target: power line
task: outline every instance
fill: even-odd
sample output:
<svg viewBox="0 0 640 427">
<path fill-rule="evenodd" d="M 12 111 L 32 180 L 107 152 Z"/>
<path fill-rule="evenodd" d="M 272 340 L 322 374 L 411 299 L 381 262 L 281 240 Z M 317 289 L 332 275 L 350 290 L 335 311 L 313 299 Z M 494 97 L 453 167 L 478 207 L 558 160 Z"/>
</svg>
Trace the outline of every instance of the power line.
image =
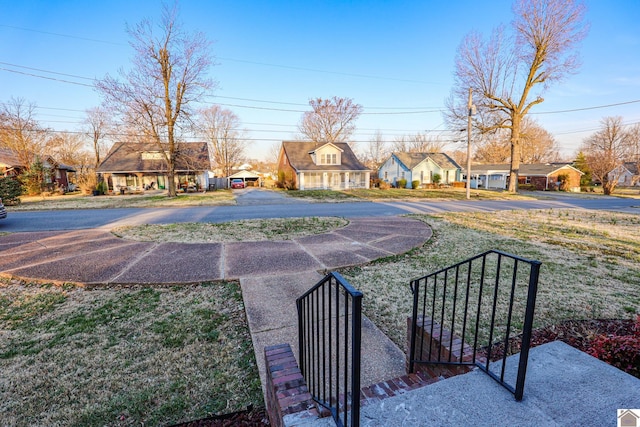
<svg viewBox="0 0 640 427">
<path fill-rule="evenodd" d="M 49 32 L 38 30 L 21 27 L 0 24 L 0 27 L 10 28 L 25 31 L 61 37 L 80 40 L 89 41 L 98 43 L 109 44 L 119 46 L 126 46 L 126 44 L 109 41 L 97 39 L 83 37 L 65 34 L 59 33 Z"/>
<path fill-rule="evenodd" d="M 54 81 L 77 85 L 80 86 L 91 87 L 95 87 L 92 85 L 76 82 L 50 77 L 38 75 L 30 73 L 23 72 L 15 70 L 8 69 L 0 66 L 0 70 L 23 75 L 40 78 Z"/>
<path fill-rule="evenodd" d="M 538 115 L 545 114 L 552 114 L 565 113 L 583 111 L 598 109 L 624 105 L 636 103 L 640 103 L 640 100 L 634 100 L 632 101 L 628 101 L 611 104 L 595 106 L 580 108 L 564 110 L 553 111 L 541 112 L 531 112 L 528 114 L 534 114 Z"/>
<path fill-rule="evenodd" d="M 36 68 L 29 67 L 20 65 L 3 62 L 0 62 L 0 64 L 12 67 L 21 68 L 36 71 L 59 75 L 68 77 L 72 77 L 80 79 L 90 80 L 91 81 L 95 81 L 95 78 L 92 78 L 75 75 L 62 73 Z"/>
<path fill-rule="evenodd" d="M 370 109 L 403 110 L 414 110 L 412 111 L 363 112 L 362 115 L 393 115 L 416 114 L 441 113 L 445 109 L 430 107 L 362 107 L 366 110 Z M 531 112 L 528 114 L 537 115 L 567 113 L 599 109 L 631 104 L 640 103 L 640 99 L 609 104 L 564 110 L 540 112 Z M 278 101 L 265 100 L 224 96 L 208 95 L 208 97 L 255 102 L 285 105 L 300 106 L 307 106 L 306 104 Z M 0 66 L 0 70 L 9 72 L 66 83 L 88 87 L 95 87 L 92 85 L 50 77 L 8 69 Z M 256 109 L 270 111 L 274 111 L 304 113 L 310 110 L 299 110 L 279 108 L 274 108 L 233 104 L 213 103 L 218 105 L 239 108 Z M 0 64 L 53 74 L 94 81 L 96 79 L 87 77 L 57 72 L 2 62 Z"/>
</svg>

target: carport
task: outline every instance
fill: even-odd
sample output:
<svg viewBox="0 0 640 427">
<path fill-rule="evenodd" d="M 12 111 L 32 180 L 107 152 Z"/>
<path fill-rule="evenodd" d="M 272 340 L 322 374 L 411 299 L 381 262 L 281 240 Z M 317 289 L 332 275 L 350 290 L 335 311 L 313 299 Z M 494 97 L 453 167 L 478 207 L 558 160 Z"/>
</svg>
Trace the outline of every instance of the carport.
<svg viewBox="0 0 640 427">
<path fill-rule="evenodd" d="M 230 184 L 232 179 L 241 179 L 245 182 L 245 187 L 250 186 L 261 187 L 261 177 L 257 173 L 250 171 L 242 170 L 238 172 L 227 177 L 227 187 L 230 188 Z"/>
</svg>

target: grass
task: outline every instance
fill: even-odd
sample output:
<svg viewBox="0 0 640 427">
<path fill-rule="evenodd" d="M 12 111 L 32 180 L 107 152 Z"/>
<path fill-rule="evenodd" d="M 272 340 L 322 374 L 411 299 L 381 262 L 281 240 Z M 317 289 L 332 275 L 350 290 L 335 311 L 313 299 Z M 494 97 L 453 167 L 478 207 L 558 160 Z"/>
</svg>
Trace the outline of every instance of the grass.
<svg viewBox="0 0 640 427">
<path fill-rule="evenodd" d="M 153 191 L 142 194 L 107 196 L 93 196 L 74 193 L 65 195 L 20 197 L 21 203 L 16 206 L 10 206 L 7 210 L 14 211 L 47 210 L 74 209 L 92 209 L 138 207 L 170 207 L 224 205 L 235 205 L 235 199 L 230 190 L 220 190 L 211 192 L 178 194 L 175 198 L 168 198 L 164 191 Z"/>
<path fill-rule="evenodd" d="M 490 213 L 451 213 L 436 215 L 416 215 L 433 228 L 434 236 L 427 244 L 406 254 L 376 261 L 364 266 L 344 269 L 341 274 L 353 285 L 364 293 L 363 310 L 400 348 L 405 348 L 406 318 L 411 314 L 412 296 L 409 286 L 410 280 L 426 275 L 491 249 L 496 249 L 542 262 L 534 327 L 546 326 L 569 319 L 629 318 L 640 311 L 640 295 L 637 290 L 640 279 L 640 216 L 627 214 L 597 212 L 585 210 L 545 210 L 541 211 L 510 211 Z M 524 294 L 520 293 L 516 303 L 522 305 Z"/>
<path fill-rule="evenodd" d="M 216 242 L 288 240 L 305 236 L 325 233 L 347 225 L 348 221 L 342 218 L 328 217 L 306 217 L 285 219 L 281 218 L 262 220 L 245 220 L 222 223 L 180 223 L 164 225 L 147 225 L 119 227 L 113 230 L 114 235 L 128 239 L 142 241 L 199 243 Z"/>
<path fill-rule="evenodd" d="M 205 283 L 198 286 L 163 288 L 140 287 L 136 288 L 87 290 L 70 286 L 62 287 L 5 282 L 0 287 L 0 368 L 3 373 L 0 383 L 3 398 L 0 404 L 0 417 L 5 425 L 66 425 L 70 426 L 139 425 L 165 425 L 243 409 L 250 405 L 263 406 L 261 389 L 238 283 Z"/>
<path fill-rule="evenodd" d="M 453 188 L 431 189 L 397 189 L 393 188 L 384 190 L 377 188 L 369 189 L 354 189 L 342 191 L 324 190 L 294 190 L 284 192 L 287 196 L 309 200 L 325 202 L 337 202 L 367 200 L 398 200 L 411 199 L 466 200 L 466 190 Z M 532 199 L 532 197 L 495 191 L 485 190 L 473 190 L 470 197 L 474 200 L 513 200 Z"/>
<path fill-rule="evenodd" d="M 350 195 L 361 198 L 377 200 L 410 199 L 466 200 L 466 189 L 451 188 L 433 189 L 400 189 L 392 188 L 384 190 L 375 188 L 369 189 L 357 189 L 345 191 Z M 532 197 L 519 194 L 512 194 L 505 192 L 486 190 L 471 190 L 470 195 L 472 200 L 521 200 L 532 199 Z"/>
</svg>

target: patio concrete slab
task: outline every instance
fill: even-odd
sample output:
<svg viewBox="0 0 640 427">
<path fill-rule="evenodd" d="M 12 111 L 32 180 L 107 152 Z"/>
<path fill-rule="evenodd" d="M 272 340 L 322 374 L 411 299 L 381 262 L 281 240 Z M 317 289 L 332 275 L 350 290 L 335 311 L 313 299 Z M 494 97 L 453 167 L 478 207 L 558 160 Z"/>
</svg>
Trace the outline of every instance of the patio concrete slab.
<svg viewBox="0 0 640 427">
<path fill-rule="evenodd" d="M 301 246 L 292 241 L 279 241 L 277 242 L 261 242 L 229 243 L 224 245 L 224 253 L 226 277 L 231 278 L 247 277 L 254 275 L 266 275 L 295 273 L 312 270 L 320 270 L 325 267 L 303 250 Z"/>
<path fill-rule="evenodd" d="M 47 231 L 45 232 L 34 232 L 12 233 L 2 236 L 0 236 L 0 244 L 20 242 L 18 243 L 26 243 L 33 242 L 44 239 L 61 234 L 67 233 L 64 231 Z"/>
<path fill-rule="evenodd" d="M 15 276 L 32 279 L 49 280 L 57 282 L 72 282 L 86 284 L 92 284 L 109 283 L 110 279 L 116 276 L 132 262 L 132 257 L 147 250 L 153 244 L 132 242 L 115 248 L 109 248 L 82 254 L 75 254 L 49 262 L 45 262 L 24 267 L 4 271 Z"/>
<path fill-rule="evenodd" d="M 26 245 L 11 249 L 8 253 L 10 256 L 4 257 L 0 257 L 0 268 L 7 270 L 19 267 L 25 267 L 32 266 L 43 263 L 60 262 L 65 262 L 68 258 L 80 255 L 85 255 L 97 251 L 111 250 L 116 251 L 120 250 L 136 242 L 124 241 L 119 239 L 85 240 L 80 239 L 72 244 L 65 240 L 57 242 L 62 245 L 53 245 L 51 241 L 46 242 L 40 241 L 30 243 Z M 47 247 L 44 243 L 48 243 Z"/>
<path fill-rule="evenodd" d="M 337 247 L 327 251 L 324 247 L 312 246 L 311 247 L 307 246 L 308 251 L 312 253 L 323 265 L 328 270 L 336 269 L 341 267 L 359 265 L 368 262 L 369 259 L 353 251 Z"/>
<path fill-rule="evenodd" d="M 134 283 L 153 284 L 166 284 L 195 283 L 207 281 L 221 280 L 224 276 L 222 268 L 222 244 L 196 244 L 162 243 L 156 245 L 147 253 L 119 275 L 112 279 L 111 283 L 128 284 Z"/>
<path fill-rule="evenodd" d="M 478 370 L 452 378 L 363 407 L 361 413 L 362 426 L 459 426 L 468 425 L 491 426 L 567 426 L 572 425 L 595 426 L 617 426 L 617 409 L 637 409 L 640 402 L 640 380 L 598 360 L 561 342 L 557 341 L 531 349 L 523 401 L 516 402 L 513 395 L 484 373 Z"/>
<path fill-rule="evenodd" d="M 423 237 L 417 236 L 404 236 L 392 235 L 371 243 L 372 246 L 394 253 L 403 253 L 408 251 L 425 243 L 426 239 Z"/>
<path fill-rule="evenodd" d="M 345 237 L 353 241 L 355 241 L 368 244 L 375 241 L 383 238 L 388 237 L 388 234 L 382 230 L 371 229 L 365 228 L 346 228 L 334 231 L 334 233 Z"/>
<path fill-rule="evenodd" d="M 317 283 L 324 276 L 314 271 L 307 271 L 295 274 L 244 277 L 240 279 L 247 318 L 251 331 L 260 332 L 278 329 L 290 326 L 297 326 L 297 314 L 295 300 L 307 290 Z"/>
</svg>

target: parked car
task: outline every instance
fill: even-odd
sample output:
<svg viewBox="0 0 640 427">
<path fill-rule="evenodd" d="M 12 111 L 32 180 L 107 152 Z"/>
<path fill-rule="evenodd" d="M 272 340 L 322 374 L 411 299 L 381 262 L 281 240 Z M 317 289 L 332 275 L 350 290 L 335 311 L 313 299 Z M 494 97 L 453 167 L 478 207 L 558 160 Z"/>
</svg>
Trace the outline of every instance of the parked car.
<svg viewBox="0 0 640 427">
<path fill-rule="evenodd" d="M 245 184 L 243 180 L 241 179 L 232 179 L 231 183 L 231 187 L 232 189 L 241 188 L 239 189 L 245 188 Z"/>
<path fill-rule="evenodd" d="M 2 201 L 2 199 L 0 199 L 0 219 L 3 219 L 7 217 L 7 214 L 6 209 L 3 204 Z"/>
</svg>

